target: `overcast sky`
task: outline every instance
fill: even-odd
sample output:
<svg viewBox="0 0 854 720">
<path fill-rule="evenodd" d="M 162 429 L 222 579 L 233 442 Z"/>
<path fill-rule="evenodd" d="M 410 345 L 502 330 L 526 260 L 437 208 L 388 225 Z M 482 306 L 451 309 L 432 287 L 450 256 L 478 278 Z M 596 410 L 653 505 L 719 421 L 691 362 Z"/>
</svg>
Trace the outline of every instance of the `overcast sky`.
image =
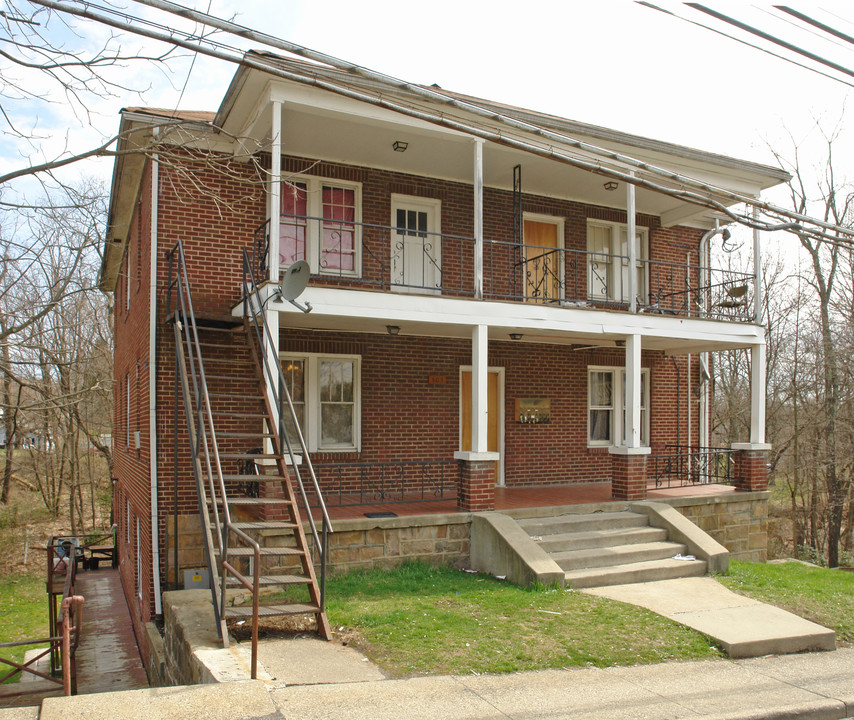
<svg viewBox="0 0 854 720">
<path fill-rule="evenodd" d="M 760 162 L 772 163 L 766 143 L 787 151 L 789 132 L 801 143 L 819 117 L 828 129 L 839 123 L 851 88 L 703 29 L 627 0 L 488 2 L 433 0 L 428 3 L 375 0 L 279 0 L 209 0 L 211 13 L 390 75 L 620 130 Z M 133 66 L 124 79 L 151 86 L 143 98 L 123 94 L 100 103 L 91 121 L 104 138 L 118 129 L 118 109 L 129 104 L 215 111 L 236 68 L 226 63 L 199 57 L 191 69 L 189 56 L 172 63 L 170 75 Z M 779 34 L 784 34 L 843 65 L 854 66 L 854 44 L 798 30 L 770 14 L 770 5 L 712 2 L 708 4 Z M 90 145 L 95 135 L 73 129 L 79 122 L 62 102 L 43 115 L 40 126 L 54 137 L 54 146 L 67 142 Z M 803 10 L 854 36 L 854 9 L 849 1 L 802 4 Z M 128 11 L 179 25 L 176 18 L 127 2 Z M 701 23 L 722 25 L 677 3 L 659 3 Z M 107 30 L 87 24 L 81 33 L 93 46 L 106 36 Z M 108 179 L 112 161 L 86 167 Z M 4 142 L 2 162 L 15 162 L 12 146 Z M 31 107 L 18 104 L 20 114 L 32 113 Z M 140 41 L 127 39 L 126 49 Z M 196 9 L 209 9 L 203 0 Z M 832 73 L 854 83 L 854 78 Z"/>
</svg>

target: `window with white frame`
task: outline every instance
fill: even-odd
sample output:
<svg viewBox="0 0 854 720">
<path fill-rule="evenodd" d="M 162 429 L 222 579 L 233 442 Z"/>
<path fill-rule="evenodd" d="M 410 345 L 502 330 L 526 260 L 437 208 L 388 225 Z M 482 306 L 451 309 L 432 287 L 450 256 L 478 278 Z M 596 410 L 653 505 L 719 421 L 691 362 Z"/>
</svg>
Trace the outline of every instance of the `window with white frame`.
<svg viewBox="0 0 854 720">
<path fill-rule="evenodd" d="M 357 276 L 360 272 L 361 250 L 361 235 L 359 223 L 361 219 L 361 185 L 357 183 L 304 176 L 297 181 L 283 182 L 281 188 L 279 263 L 282 270 L 298 260 L 307 260 L 313 273 Z"/>
<path fill-rule="evenodd" d="M 626 405 L 626 374 L 624 368 L 614 367 L 588 367 L 588 446 L 601 446 L 625 445 L 627 430 Z M 641 443 L 645 446 L 649 446 L 649 369 L 641 369 Z"/>
<path fill-rule="evenodd" d="M 625 224 L 594 220 L 588 220 L 587 228 L 588 272 L 588 298 L 595 300 L 604 300 L 625 303 L 629 302 L 629 257 L 628 230 Z M 643 305 L 648 302 L 648 262 L 648 229 L 644 227 L 637 227 L 635 240 L 637 296 Z"/>
<path fill-rule="evenodd" d="M 351 451 L 360 449 L 360 356 L 316 354 L 291 354 L 283 353 L 280 357 L 284 379 L 291 396 L 296 416 L 310 451 Z M 286 417 L 287 428 L 291 437 L 295 438 L 292 420 Z"/>
</svg>

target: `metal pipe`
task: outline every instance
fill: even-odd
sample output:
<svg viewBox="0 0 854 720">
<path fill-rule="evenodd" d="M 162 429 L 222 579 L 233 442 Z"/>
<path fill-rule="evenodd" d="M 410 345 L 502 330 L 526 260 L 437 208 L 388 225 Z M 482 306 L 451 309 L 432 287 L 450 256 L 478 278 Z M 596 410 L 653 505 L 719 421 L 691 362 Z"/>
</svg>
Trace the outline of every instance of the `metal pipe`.
<svg viewBox="0 0 854 720">
<path fill-rule="evenodd" d="M 159 493 L 157 419 L 157 280 L 159 166 L 158 155 L 152 157 L 151 200 L 149 312 L 149 460 L 151 483 L 150 495 L 151 511 L 151 529 L 152 571 L 155 608 L 155 615 L 162 615 L 160 565 L 159 518 Z M 159 130 L 155 127 L 155 135 Z"/>
</svg>

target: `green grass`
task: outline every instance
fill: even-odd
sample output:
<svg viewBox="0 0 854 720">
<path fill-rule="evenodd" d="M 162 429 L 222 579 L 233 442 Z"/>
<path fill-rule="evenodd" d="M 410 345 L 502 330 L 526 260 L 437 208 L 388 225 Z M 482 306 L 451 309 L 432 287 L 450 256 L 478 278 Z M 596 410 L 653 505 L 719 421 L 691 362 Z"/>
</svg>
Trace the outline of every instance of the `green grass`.
<svg viewBox="0 0 854 720">
<path fill-rule="evenodd" d="M 756 599 L 779 607 L 836 631 L 838 640 L 848 644 L 854 642 L 854 572 L 811 567 L 797 563 L 768 564 L 731 561 L 729 575 L 717 577 L 719 581 L 732 590 Z"/>
<path fill-rule="evenodd" d="M 6 642 L 47 637 L 49 633 L 48 612 L 48 599 L 43 579 L 24 575 L 13 575 L 0 578 L 0 642 Z M 26 650 L 37 646 L 19 646 L 12 648 L 0 648 L 0 657 L 11 659 L 21 663 Z M 0 664 L 0 678 L 12 669 L 8 665 Z M 21 675 L 17 675 L 9 682 L 17 682 Z"/>
<path fill-rule="evenodd" d="M 395 570 L 357 571 L 327 580 L 327 614 L 334 629 L 346 628 L 341 634 L 392 675 L 498 673 L 562 667 L 630 665 L 722 657 L 705 636 L 640 608 L 558 589 L 523 589 L 487 576 L 411 563 Z"/>
</svg>

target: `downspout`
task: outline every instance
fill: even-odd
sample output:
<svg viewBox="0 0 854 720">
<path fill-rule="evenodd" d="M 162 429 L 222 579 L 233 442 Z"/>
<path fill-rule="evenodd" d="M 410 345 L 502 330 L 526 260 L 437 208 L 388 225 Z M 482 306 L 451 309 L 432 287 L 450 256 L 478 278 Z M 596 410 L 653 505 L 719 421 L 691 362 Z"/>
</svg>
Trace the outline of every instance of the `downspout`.
<svg viewBox="0 0 854 720">
<path fill-rule="evenodd" d="M 676 432 L 677 448 L 681 447 L 681 433 L 680 429 L 681 409 L 680 397 L 681 395 L 681 373 L 677 362 L 675 356 L 670 356 L 676 373 L 676 400 L 677 398 Z"/>
<path fill-rule="evenodd" d="M 151 491 L 152 572 L 156 615 L 162 615 L 159 534 L 157 451 L 157 416 L 156 412 L 157 370 L 156 352 L 157 330 L 157 263 L 159 171 L 158 155 L 154 154 L 152 161 L 150 263 L 149 312 L 149 432 Z M 153 130 L 155 136 L 159 134 L 159 128 Z"/>
<path fill-rule="evenodd" d="M 710 425 L 708 415 L 710 404 L 710 383 L 711 375 L 709 367 L 709 352 L 702 352 L 699 356 L 700 385 L 698 414 L 700 426 L 699 431 L 699 444 L 701 448 L 708 448 L 710 444 Z M 719 227 L 719 220 L 715 219 L 715 228 L 706 232 L 701 238 L 698 246 L 699 278 L 699 286 L 704 297 L 700 305 L 701 309 L 700 313 L 701 317 L 709 313 L 710 292 L 705 289 L 709 281 L 710 267 L 710 241 L 713 236 L 724 231 Z"/>
</svg>

